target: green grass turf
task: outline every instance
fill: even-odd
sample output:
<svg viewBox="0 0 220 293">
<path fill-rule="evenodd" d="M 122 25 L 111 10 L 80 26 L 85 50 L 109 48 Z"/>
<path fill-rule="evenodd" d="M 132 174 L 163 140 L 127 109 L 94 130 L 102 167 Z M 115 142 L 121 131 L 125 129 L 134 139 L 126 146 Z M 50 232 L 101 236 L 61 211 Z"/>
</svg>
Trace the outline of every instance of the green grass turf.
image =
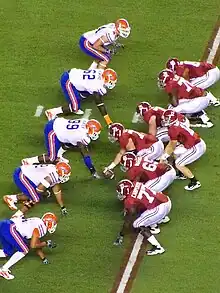
<svg viewBox="0 0 220 293">
<path fill-rule="evenodd" d="M 113 120 L 119 120 L 128 127 L 143 128 L 143 126 L 132 125 L 131 121 L 136 103 L 143 100 L 147 100 L 156 105 L 166 105 L 166 97 L 156 88 L 156 76 L 169 56 L 177 56 L 181 58 L 195 60 L 200 58 L 218 13 L 219 0 L 203 1 L 146 1 L 142 0 L 138 2 L 128 0 L 122 3 L 117 1 L 68 1 L 25 1 L 17 0 L 5 1 L 1 0 L 0 16 L 1 37 L 0 42 L 1 52 L 0 56 L 1 76 L 0 84 L 1 118 L 1 155 L 0 174 L 1 194 L 16 192 L 11 175 L 23 157 L 39 154 L 44 151 L 43 138 L 43 129 L 46 119 L 33 117 L 37 105 L 41 104 L 47 108 L 65 102 L 59 87 L 59 77 L 64 70 L 73 67 L 88 68 L 92 60 L 78 50 L 78 39 L 83 32 L 121 17 L 126 17 L 132 25 L 132 34 L 126 42 L 126 49 L 112 60 L 111 67 L 117 71 L 119 78 L 117 86 L 106 98 L 106 104 Z M 91 180 L 82 162 L 79 154 L 71 153 L 67 155 L 72 164 L 72 180 L 63 186 L 66 205 L 69 210 L 69 217 L 60 220 L 58 229 L 53 238 L 58 244 L 57 249 L 47 253 L 52 265 L 43 266 L 33 254 L 12 268 L 16 278 L 13 282 L 7 282 L 1 279 L 0 292 L 48 292 L 101 293 L 108 292 L 112 285 L 123 255 L 123 248 L 114 248 L 112 244 L 122 221 L 120 214 L 120 204 L 116 201 L 114 189 L 116 182 L 97 181 Z M 184 182 L 175 182 L 170 190 L 173 206 L 171 223 L 164 228 L 159 238 L 167 249 L 167 253 L 162 256 L 144 259 L 133 289 L 133 293 L 158 292 L 176 293 L 195 292 L 219 292 L 218 270 L 219 264 L 218 245 L 220 220 L 218 216 L 219 208 L 218 189 L 219 191 L 218 124 L 220 118 L 219 109 L 210 109 L 209 112 L 216 125 L 213 129 L 200 131 L 208 146 L 207 154 L 199 161 L 194 164 L 193 169 L 203 185 L 201 189 L 192 193 L 183 192 Z M 92 157 L 99 171 L 110 162 L 117 150 L 116 146 L 109 144 L 104 130 L 100 140 L 92 146 Z M 59 214 L 59 210 L 54 202 L 50 201 L 34 208 L 30 215 L 39 216 L 49 209 Z M 82 107 L 93 109 L 93 117 L 101 118 L 92 101 L 87 100 Z M 1 218 L 10 217 L 11 213 L 3 203 L 0 207 Z M 220 94 L 219 85 L 212 89 L 216 95 Z M 118 170 L 117 177 L 121 179 L 122 175 Z"/>
</svg>

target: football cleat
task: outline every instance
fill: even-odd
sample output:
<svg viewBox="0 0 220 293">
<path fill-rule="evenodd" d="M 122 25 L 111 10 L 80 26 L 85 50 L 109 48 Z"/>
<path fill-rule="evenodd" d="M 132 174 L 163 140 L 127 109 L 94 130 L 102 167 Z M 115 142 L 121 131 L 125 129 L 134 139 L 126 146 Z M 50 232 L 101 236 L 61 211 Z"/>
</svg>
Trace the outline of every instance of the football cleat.
<svg viewBox="0 0 220 293">
<path fill-rule="evenodd" d="M 169 222 L 170 220 L 171 219 L 167 216 L 165 216 L 158 224 L 164 223 L 164 224 Z"/>
<path fill-rule="evenodd" d="M 178 180 L 185 180 L 188 178 L 181 173 L 177 175 L 176 175 L 175 179 Z"/>
<path fill-rule="evenodd" d="M 10 280 L 14 279 L 14 275 L 12 275 L 10 270 L 5 270 L 2 268 L 0 268 L 0 277 L 2 277 L 7 280 Z"/>
<path fill-rule="evenodd" d="M 83 115 L 84 113 L 85 112 L 80 109 L 77 110 L 79 111 L 73 112 L 73 113 L 77 115 Z"/>
<path fill-rule="evenodd" d="M 146 254 L 149 256 L 160 254 L 164 253 L 165 251 L 165 249 L 163 247 L 159 246 L 153 246 L 152 249 L 146 251 Z"/>
<path fill-rule="evenodd" d="M 195 183 L 190 182 L 188 185 L 183 188 L 188 191 L 193 191 L 191 190 L 197 189 L 201 187 L 201 183 L 199 181 L 195 181 L 197 182 Z"/>
<path fill-rule="evenodd" d="M 198 123 L 192 124 L 191 122 L 190 127 L 205 128 L 210 128 L 214 126 L 214 125 L 210 120 L 208 121 L 205 123 L 204 124 L 201 120 L 201 124 L 200 122 Z"/>
<path fill-rule="evenodd" d="M 160 233 L 160 229 L 158 225 L 156 224 L 153 225 L 149 227 L 150 229 L 151 234 L 155 235 Z"/>
<path fill-rule="evenodd" d="M 16 205 L 15 204 L 16 202 L 12 199 L 10 195 L 7 195 L 3 196 L 3 198 L 4 202 L 8 205 L 9 209 L 13 210 L 14 211 L 18 209 Z"/>
</svg>

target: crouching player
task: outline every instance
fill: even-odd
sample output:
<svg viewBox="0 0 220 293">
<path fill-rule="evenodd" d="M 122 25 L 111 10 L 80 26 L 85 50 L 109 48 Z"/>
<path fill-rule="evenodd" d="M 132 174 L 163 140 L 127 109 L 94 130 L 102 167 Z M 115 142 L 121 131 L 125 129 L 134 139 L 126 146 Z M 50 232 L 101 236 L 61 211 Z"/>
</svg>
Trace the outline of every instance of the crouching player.
<svg viewBox="0 0 220 293">
<path fill-rule="evenodd" d="M 43 247 L 55 248 L 56 244 L 51 240 L 43 241 L 39 240 L 48 233 L 54 233 L 56 229 L 57 225 L 57 217 L 53 213 L 47 212 L 49 213 L 44 214 L 42 218 L 32 217 L 33 218 L 16 217 L 0 221 L 0 242 L 2 246 L 2 249 L 0 249 L 0 258 L 10 257 L 8 261 L 0 268 L 0 276 L 8 280 L 14 279 L 14 275 L 11 274 L 10 268 L 28 254 L 30 249 L 36 249 L 36 252 L 39 256 L 44 264 L 48 264 L 49 262 L 47 258 L 46 258 L 42 249 Z"/>
<path fill-rule="evenodd" d="M 104 103 L 103 97 L 107 94 L 107 90 L 110 90 L 114 88 L 117 82 L 117 76 L 116 72 L 112 69 L 100 70 L 85 70 L 74 68 L 70 70 L 63 73 L 61 77 L 60 84 L 68 105 L 61 107 L 54 108 L 46 110 L 45 114 L 49 120 L 54 119 L 57 115 L 62 114 L 67 115 L 73 113 L 80 115 L 85 114 L 81 109 L 81 103 L 82 99 L 85 99 L 90 96 L 93 96 L 97 107 L 108 125 L 112 123 Z"/>
<path fill-rule="evenodd" d="M 127 178 L 133 182 L 136 181 L 144 183 L 146 187 L 156 192 L 161 192 L 167 188 L 173 182 L 176 177 L 176 172 L 174 168 L 170 165 L 165 163 L 158 163 L 154 161 L 149 161 L 147 156 L 137 156 L 132 152 L 127 152 L 122 156 L 121 163 L 121 167 L 122 171 L 127 171 Z"/>
<path fill-rule="evenodd" d="M 123 201 L 126 213 L 124 223 L 122 228 L 114 244 L 117 245 L 121 245 L 126 231 L 129 227 L 133 226 L 133 228 L 140 230 L 141 233 L 153 247 L 151 249 L 146 251 L 147 255 L 155 255 L 164 253 L 165 250 L 150 231 L 150 226 L 155 224 L 162 223 L 165 218 L 169 213 L 171 209 L 171 201 L 167 196 L 160 192 L 157 193 L 151 190 L 146 188 L 143 183 L 138 182 L 133 184 L 130 180 L 124 179 L 119 182 L 117 186 L 117 193 L 119 200 Z"/>
<path fill-rule="evenodd" d="M 95 59 L 91 65 L 89 69 L 95 69 L 99 68 L 104 70 L 111 59 L 111 58 L 116 52 L 117 48 L 124 46 L 116 42 L 119 37 L 126 38 L 130 35 L 131 29 L 127 20 L 125 19 L 118 19 L 115 23 L 111 23 L 103 25 L 96 29 L 85 33 L 81 37 L 79 43 L 80 49 L 85 53 Z M 109 44 L 114 46 L 112 49 L 108 48 Z"/>
<path fill-rule="evenodd" d="M 20 215 L 25 213 L 32 207 L 41 200 L 43 196 L 47 197 L 50 196 L 50 191 L 47 189 L 51 188 L 56 198 L 58 205 L 60 206 L 61 212 L 63 215 L 67 214 L 67 210 L 64 204 L 62 197 L 62 193 L 60 183 L 64 183 L 68 181 L 71 174 L 71 166 L 64 162 L 60 162 L 55 165 L 51 164 L 47 165 L 46 164 L 40 165 L 24 165 L 15 169 L 13 176 L 14 182 L 22 193 L 17 194 L 3 196 L 4 201 L 8 206 L 12 210 L 17 210 L 16 204 L 19 202 L 24 202 L 23 206 L 21 210 L 17 211 L 16 215 Z"/>
<path fill-rule="evenodd" d="M 180 173 L 180 179 L 184 179 L 188 178 L 190 180 L 189 184 L 184 187 L 184 189 L 190 191 L 198 188 L 202 185 L 196 178 L 192 172 L 186 166 L 197 160 L 205 153 L 206 149 L 206 145 L 204 141 L 200 137 L 198 134 L 178 121 L 176 112 L 171 110 L 167 110 L 164 114 L 162 119 L 164 125 L 168 127 L 168 134 L 170 137 L 170 141 L 166 147 L 164 153 L 161 157 L 161 162 L 166 161 L 173 153 L 175 158 L 175 166 Z M 182 177 L 181 173 L 182 174 L 186 177 Z"/>
<path fill-rule="evenodd" d="M 23 159 L 22 162 L 23 165 L 28 164 L 35 164 L 54 163 L 60 161 L 69 162 L 67 159 L 63 158 L 63 154 L 69 149 L 78 149 L 82 156 L 85 164 L 94 178 L 99 178 L 99 177 L 93 164 L 89 153 L 88 146 L 92 140 L 96 141 L 99 137 L 101 130 L 101 125 L 98 121 L 93 119 L 89 120 L 85 119 L 72 120 L 68 120 L 63 118 L 57 118 L 50 121 L 45 125 L 44 134 L 45 142 L 47 150 L 47 154 L 42 155 Z"/>
</svg>

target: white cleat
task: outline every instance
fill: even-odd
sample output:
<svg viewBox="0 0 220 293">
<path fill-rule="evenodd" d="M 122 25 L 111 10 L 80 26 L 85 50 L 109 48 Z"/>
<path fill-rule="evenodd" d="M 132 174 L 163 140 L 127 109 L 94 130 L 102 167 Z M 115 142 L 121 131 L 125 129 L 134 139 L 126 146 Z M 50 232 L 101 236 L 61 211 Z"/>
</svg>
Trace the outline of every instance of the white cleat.
<svg viewBox="0 0 220 293">
<path fill-rule="evenodd" d="M 207 121 L 209 122 L 204 123 L 190 124 L 190 127 L 207 128 L 210 128 L 214 126 L 214 125 L 211 121 Z"/>
<path fill-rule="evenodd" d="M 195 183 L 190 183 L 186 186 L 183 188 L 188 191 L 193 191 L 191 190 L 197 189 L 201 187 L 201 183 L 198 181 L 194 184 Z"/>
<path fill-rule="evenodd" d="M 11 274 L 10 270 L 3 270 L 1 267 L 0 270 L 0 277 L 2 277 L 7 280 L 11 280 L 14 279 L 14 275 Z"/>
<path fill-rule="evenodd" d="M 79 115 L 83 115 L 84 113 L 85 112 L 80 109 L 79 108 L 77 112 L 73 112 L 74 114 Z"/>
<path fill-rule="evenodd" d="M 153 246 L 153 248 L 151 249 L 146 251 L 146 254 L 149 256 L 160 254 L 164 253 L 165 251 L 165 249 L 163 247 L 159 246 Z"/>
<path fill-rule="evenodd" d="M 165 216 L 158 224 L 164 223 L 164 224 L 169 222 L 170 220 L 171 219 L 167 216 Z"/>
<path fill-rule="evenodd" d="M 210 102 L 210 105 L 214 105 L 212 106 L 216 107 L 220 106 L 220 100 L 216 99 L 216 101 L 214 102 Z"/>
<path fill-rule="evenodd" d="M 45 111 L 45 114 L 47 118 L 49 121 L 55 119 L 57 116 L 56 112 L 52 109 L 49 109 Z"/>
<path fill-rule="evenodd" d="M 14 211 L 18 209 L 16 205 L 15 204 L 16 202 L 12 199 L 10 195 L 7 195 L 3 196 L 3 198 L 4 202 L 8 205 L 9 209 L 13 210 Z"/>
<path fill-rule="evenodd" d="M 149 226 L 151 234 L 155 235 L 160 233 L 160 229 L 158 225 L 157 224 L 153 224 L 155 225 L 151 225 L 150 228 Z"/>
</svg>

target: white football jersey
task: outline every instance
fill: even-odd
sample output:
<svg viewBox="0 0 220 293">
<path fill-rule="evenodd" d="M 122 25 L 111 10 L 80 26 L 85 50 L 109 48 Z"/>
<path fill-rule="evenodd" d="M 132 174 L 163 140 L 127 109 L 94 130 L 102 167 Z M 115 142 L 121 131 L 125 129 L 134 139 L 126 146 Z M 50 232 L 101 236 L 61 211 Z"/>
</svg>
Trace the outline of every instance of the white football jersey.
<svg viewBox="0 0 220 293">
<path fill-rule="evenodd" d="M 36 185 L 39 185 L 45 178 L 46 177 L 50 177 L 52 183 L 50 186 L 52 187 L 60 182 L 56 169 L 55 165 L 51 164 L 43 164 L 39 165 L 22 165 L 21 168 L 22 173 Z"/>
<path fill-rule="evenodd" d="M 106 87 L 105 89 L 104 85 L 104 81 L 102 77 L 103 70 L 101 69 L 87 70 L 78 69 L 74 68 L 70 70 L 69 75 L 69 79 L 73 86 L 79 91 L 86 91 L 90 93 L 91 94 L 98 93 L 101 95 L 103 95 L 107 93 Z"/>
<path fill-rule="evenodd" d="M 27 239 L 31 239 L 33 234 L 34 229 L 38 229 L 38 230 L 40 237 L 40 238 L 46 235 L 47 231 L 47 228 L 44 223 L 40 218 L 34 217 L 25 219 L 24 217 L 19 217 L 15 218 L 10 219 L 15 223 L 16 229 L 21 235 Z"/>
<path fill-rule="evenodd" d="M 92 44 L 93 44 L 99 39 L 105 35 L 108 40 L 108 42 L 104 43 L 105 46 L 111 44 L 116 41 L 119 37 L 120 36 L 116 35 L 116 28 L 114 23 L 111 23 L 101 26 L 97 29 L 84 33 L 83 36 Z"/>
<path fill-rule="evenodd" d="M 53 125 L 53 129 L 58 139 L 63 143 L 69 143 L 73 145 L 73 146 L 77 146 L 78 141 L 79 142 L 87 146 L 91 141 L 90 137 L 88 135 L 86 127 L 86 123 L 88 122 L 88 119 L 83 119 L 85 118 L 80 119 L 70 120 L 63 118 L 56 118 Z"/>
</svg>

